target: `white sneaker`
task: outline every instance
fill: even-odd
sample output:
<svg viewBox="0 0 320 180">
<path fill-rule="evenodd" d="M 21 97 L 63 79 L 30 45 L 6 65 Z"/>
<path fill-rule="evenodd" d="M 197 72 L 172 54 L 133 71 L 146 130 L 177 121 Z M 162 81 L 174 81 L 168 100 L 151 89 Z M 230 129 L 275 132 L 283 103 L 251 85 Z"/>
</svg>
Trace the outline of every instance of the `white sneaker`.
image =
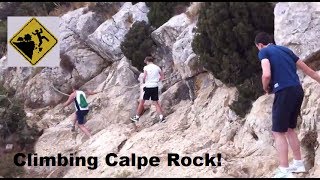
<svg viewBox="0 0 320 180">
<path fill-rule="evenodd" d="M 160 122 L 159 120 L 160 123 L 165 123 L 166 121 L 165 117 L 160 118 Z"/>
<path fill-rule="evenodd" d="M 275 178 L 295 178 L 291 172 L 290 171 L 284 172 L 283 172 L 278 168 L 276 171 L 274 176 L 272 177 Z"/>
<path fill-rule="evenodd" d="M 306 170 L 304 164 L 296 164 L 292 162 L 293 163 L 289 164 L 288 172 L 289 171 L 293 173 L 301 173 L 306 172 Z"/>
<path fill-rule="evenodd" d="M 137 122 L 139 121 L 139 118 L 136 116 L 134 116 L 130 118 L 132 121 Z"/>
</svg>

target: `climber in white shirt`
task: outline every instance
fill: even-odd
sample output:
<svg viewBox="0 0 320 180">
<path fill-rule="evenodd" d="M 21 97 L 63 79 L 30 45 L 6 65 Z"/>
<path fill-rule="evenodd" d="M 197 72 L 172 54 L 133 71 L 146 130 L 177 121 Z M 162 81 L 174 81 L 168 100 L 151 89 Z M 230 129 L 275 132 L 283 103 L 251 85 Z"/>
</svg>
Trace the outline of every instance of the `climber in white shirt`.
<svg viewBox="0 0 320 180">
<path fill-rule="evenodd" d="M 144 68 L 143 83 L 144 81 L 145 86 L 143 89 L 143 97 L 140 101 L 137 111 L 137 114 L 133 117 L 130 118 L 132 121 L 137 122 L 142 114 L 142 113 L 144 109 L 144 104 L 146 100 L 150 100 L 151 99 L 156 107 L 158 113 L 160 118 L 160 122 L 164 122 L 164 118 L 163 113 L 161 106 L 159 102 L 159 82 L 164 79 L 164 74 L 160 67 L 154 64 L 153 61 L 154 61 L 153 57 L 147 56 L 144 61 L 147 65 Z"/>
<path fill-rule="evenodd" d="M 78 123 L 78 127 L 89 137 L 91 137 L 91 135 L 88 129 L 84 126 L 85 122 L 85 116 L 88 114 L 89 110 L 89 106 L 87 102 L 86 95 L 92 95 L 97 94 L 97 92 L 87 91 L 86 92 L 79 90 L 79 86 L 77 85 L 73 85 L 73 91 L 69 96 L 68 100 L 63 104 L 63 108 L 67 106 L 73 102 L 74 101 L 75 102 L 76 116 L 74 119 L 73 125 L 72 127 L 72 131 L 75 131 L 75 125 L 77 121 Z"/>
</svg>

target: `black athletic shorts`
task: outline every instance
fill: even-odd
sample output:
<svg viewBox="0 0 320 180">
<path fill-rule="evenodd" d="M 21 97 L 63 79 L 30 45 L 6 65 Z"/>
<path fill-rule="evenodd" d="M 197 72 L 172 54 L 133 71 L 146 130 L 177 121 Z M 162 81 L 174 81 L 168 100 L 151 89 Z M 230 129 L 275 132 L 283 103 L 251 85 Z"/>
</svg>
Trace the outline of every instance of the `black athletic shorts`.
<svg viewBox="0 0 320 180">
<path fill-rule="evenodd" d="M 301 85 L 297 86 L 293 86 L 285 88 L 275 93 L 275 98 L 273 103 L 272 114 L 272 131 L 277 132 L 287 132 L 288 128 L 292 128 L 292 129 L 296 128 L 297 122 L 297 118 L 300 113 L 302 103 L 304 95 L 304 92 L 301 86 Z"/>
<path fill-rule="evenodd" d="M 158 87 L 150 88 L 144 87 L 143 89 L 144 91 L 143 100 L 150 100 L 150 97 L 152 101 L 157 101 L 159 100 Z"/>
<path fill-rule="evenodd" d="M 81 110 L 79 111 L 80 110 L 76 111 L 76 114 L 79 126 L 80 125 L 85 124 L 85 116 L 88 114 L 89 110 Z"/>
</svg>

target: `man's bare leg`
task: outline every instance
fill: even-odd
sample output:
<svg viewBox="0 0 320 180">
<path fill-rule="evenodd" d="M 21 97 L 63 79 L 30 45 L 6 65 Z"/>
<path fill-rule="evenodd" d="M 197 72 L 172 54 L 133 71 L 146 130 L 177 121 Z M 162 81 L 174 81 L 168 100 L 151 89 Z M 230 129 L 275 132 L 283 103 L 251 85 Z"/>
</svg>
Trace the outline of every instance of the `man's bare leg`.
<svg viewBox="0 0 320 180">
<path fill-rule="evenodd" d="M 287 133 L 286 133 L 289 144 L 293 152 L 293 158 L 294 156 L 293 162 L 289 167 L 290 171 L 298 173 L 301 172 L 306 172 L 305 166 L 301 156 L 300 143 L 297 135 L 294 129 L 289 128 Z"/>
<path fill-rule="evenodd" d="M 89 131 L 84 125 L 79 125 L 78 123 L 78 127 L 90 138 L 91 137 L 91 133 Z"/>
<path fill-rule="evenodd" d="M 73 119 L 73 123 L 71 131 L 75 131 L 75 127 L 77 120 L 77 116 L 78 115 L 74 114 Z"/>
<path fill-rule="evenodd" d="M 159 115 L 163 115 L 163 112 L 160 104 L 159 101 L 155 101 L 153 102 L 156 107 L 156 110 Z"/>
<path fill-rule="evenodd" d="M 73 119 L 73 126 L 75 126 L 77 121 L 77 116 L 78 115 L 74 114 Z"/>
<path fill-rule="evenodd" d="M 277 132 L 273 132 L 273 136 L 274 134 L 276 148 L 278 152 L 279 166 L 283 168 L 288 168 L 288 143 L 286 138 L 285 133 Z"/>
<path fill-rule="evenodd" d="M 156 107 L 156 110 L 159 116 L 160 116 L 160 120 L 162 121 L 164 117 L 163 115 L 163 111 L 159 102 L 160 101 L 155 101 L 153 102 Z"/>
<path fill-rule="evenodd" d="M 142 114 L 144 109 L 144 105 L 145 101 L 144 100 L 140 100 L 140 102 L 137 109 L 136 115 L 130 118 L 132 121 L 137 122 Z"/>
<path fill-rule="evenodd" d="M 144 106 L 145 100 L 140 100 L 140 101 L 137 111 L 137 115 L 140 116 L 141 116 L 142 113 L 144 109 Z"/>
<path fill-rule="evenodd" d="M 294 129 L 289 128 L 287 133 L 286 133 L 289 144 L 293 152 L 294 159 L 297 160 L 301 160 L 301 154 L 300 147 L 300 143 L 296 133 L 294 130 Z"/>
</svg>

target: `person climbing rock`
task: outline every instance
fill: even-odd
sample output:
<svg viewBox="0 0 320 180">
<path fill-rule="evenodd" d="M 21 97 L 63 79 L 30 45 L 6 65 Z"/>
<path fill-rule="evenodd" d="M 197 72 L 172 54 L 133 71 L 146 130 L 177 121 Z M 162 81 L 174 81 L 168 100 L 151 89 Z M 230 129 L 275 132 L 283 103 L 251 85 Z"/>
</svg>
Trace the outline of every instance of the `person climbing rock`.
<svg viewBox="0 0 320 180">
<path fill-rule="evenodd" d="M 143 89 L 143 99 L 141 99 L 138 106 L 137 113 L 136 115 L 130 118 L 132 121 L 137 122 L 142 114 L 144 109 L 144 105 L 146 100 L 152 100 L 154 105 L 155 105 L 160 118 L 160 122 L 164 122 L 165 120 L 161 106 L 159 102 L 159 89 L 158 85 L 160 81 L 164 79 L 164 74 L 160 67 L 156 65 L 153 63 L 154 59 L 153 57 L 149 56 L 147 56 L 144 61 L 147 65 L 143 68 L 144 72 L 143 77 L 143 81 L 145 85 Z"/>
<path fill-rule="evenodd" d="M 73 102 L 75 103 L 76 113 L 76 115 L 73 122 L 72 131 L 75 131 L 75 125 L 77 121 L 78 123 L 78 127 L 89 137 L 91 137 L 91 134 L 88 129 L 84 126 L 85 122 L 85 116 L 88 114 L 89 110 L 89 106 L 87 102 L 86 95 L 92 95 L 97 94 L 97 92 L 89 91 L 84 92 L 84 91 L 79 90 L 79 86 L 77 85 L 73 85 L 73 91 L 69 96 L 68 100 L 63 104 L 63 108 L 64 108 Z"/>
<path fill-rule="evenodd" d="M 275 145 L 278 152 L 278 156 L 279 166 L 275 174 L 274 178 L 285 178 L 294 177 L 292 173 L 306 172 L 303 160 L 301 158 L 300 143 L 295 130 L 297 123 L 297 118 L 300 113 L 301 106 L 304 96 L 304 92 L 297 74 L 297 67 L 304 72 L 304 73 L 320 83 L 320 76 L 313 70 L 306 65 L 298 56 L 293 53 L 293 51 L 286 47 L 273 44 L 273 41 L 270 35 L 264 32 L 259 32 L 255 38 L 255 45 L 259 50 L 258 57 L 261 62 L 262 72 L 262 82 L 263 88 L 266 93 L 274 93 L 275 95 L 272 110 L 272 131 L 275 141 Z M 288 164 L 288 142 L 292 150 L 294 159 L 292 163 Z"/>
</svg>

